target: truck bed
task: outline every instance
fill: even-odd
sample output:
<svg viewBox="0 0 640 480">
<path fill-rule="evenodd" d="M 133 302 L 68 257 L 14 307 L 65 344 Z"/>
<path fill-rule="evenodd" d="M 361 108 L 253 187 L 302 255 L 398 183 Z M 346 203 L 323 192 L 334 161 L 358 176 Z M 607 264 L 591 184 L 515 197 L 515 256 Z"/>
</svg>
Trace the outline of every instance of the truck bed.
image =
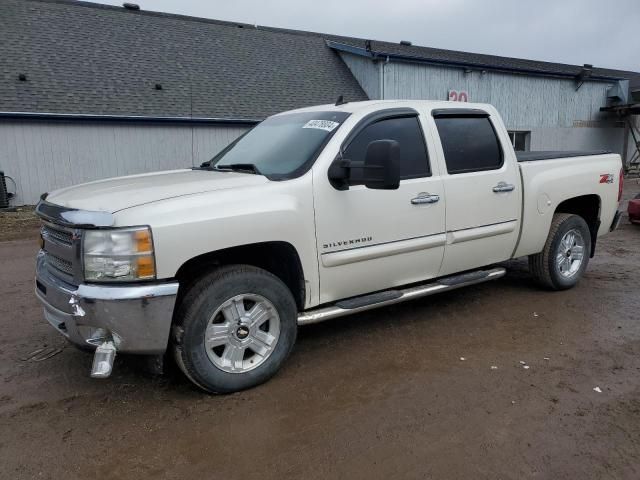
<svg viewBox="0 0 640 480">
<path fill-rule="evenodd" d="M 618 202 L 619 177 L 622 164 L 618 154 L 600 152 L 583 152 L 562 151 L 558 152 L 526 152 L 517 156 L 519 161 L 524 199 L 522 216 L 525 220 L 522 224 L 519 243 L 513 256 L 518 257 L 537 253 L 542 250 L 546 242 L 554 212 L 563 199 L 570 198 L 587 197 L 598 204 L 600 225 L 597 234 L 602 235 L 608 232 L 616 213 Z"/>
<path fill-rule="evenodd" d="M 525 151 L 527 152 L 519 151 L 515 151 L 518 162 L 524 162 L 565 158 L 599 155 L 612 153 L 610 151 L 604 150 L 598 150 L 594 151 Z"/>
</svg>

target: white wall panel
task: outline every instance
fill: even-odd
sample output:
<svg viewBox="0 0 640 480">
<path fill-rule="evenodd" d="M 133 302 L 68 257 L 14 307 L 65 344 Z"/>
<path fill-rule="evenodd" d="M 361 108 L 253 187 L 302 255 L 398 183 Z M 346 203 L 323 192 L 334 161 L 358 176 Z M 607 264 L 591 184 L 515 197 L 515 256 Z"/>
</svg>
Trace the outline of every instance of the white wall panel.
<svg viewBox="0 0 640 480">
<path fill-rule="evenodd" d="M 445 67 L 403 62 L 375 63 L 371 60 L 342 52 L 342 57 L 349 68 L 371 98 L 378 98 L 380 77 L 378 68 L 384 69 L 382 90 L 386 99 L 422 99 L 447 100 L 449 90 L 466 90 L 470 95 L 469 101 L 493 104 L 500 112 L 509 128 L 520 129 L 530 129 L 536 127 L 572 127 L 574 121 L 590 121 L 603 119 L 599 108 L 606 105 L 606 91 L 613 83 L 601 82 L 586 82 L 577 91 L 575 80 L 492 72 L 473 71 L 466 74 L 463 68 Z"/>
<path fill-rule="evenodd" d="M 488 72 L 484 73 L 477 71 L 466 73 L 460 68 L 451 68 L 394 62 L 384 65 L 384 99 L 428 99 L 447 100 L 449 90 L 466 90 L 469 94 L 469 101 L 494 104 L 502 116 L 509 129 L 531 129 L 537 127 L 572 127 L 574 121 L 589 121 L 600 120 L 604 117 L 599 111 L 600 106 L 606 106 L 606 92 L 611 84 L 600 82 L 586 82 L 577 91 L 575 82 L 570 79 L 560 79 Z"/>
<path fill-rule="evenodd" d="M 530 147 L 531 151 L 540 150 L 609 150 L 621 154 L 623 149 L 624 141 L 624 128 L 594 128 L 577 127 L 573 128 L 542 128 L 531 130 Z"/>
<path fill-rule="evenodd" d="M 381 63 L 373 63 L 370 59 L 354 55 L 340 53 L 341 57 L 348 67 L 362 88 L 370 99 L 380 99 L 380 81 L 379 77 Z M 346 98 L 344 99 L 348 101 L 350 99 Z"/>
<path fill-rule="evenodd" d="M 448 90 L 467 91 L 471 102 L 489 103 L 495 106 L 501 114 L 508 129 L 531 131 L 531 150 L 571 150 L 607 149 L 620 153 L 624 150 L 624 128 L 615 128 L 611 118 L 600 112 L 600 107 L 607 105 L 607 90 L 613 83 L 591 81 L 584 83 L 578 90 L 575 80 L 493 72 L 472 71 L 466 74 L 463 68 L 446 67 L 404 62 L 376 63 L 369 59 L 341 52 L 343 60 L 371 98 L 448 100 Z M 380 75 L 380 67 L 384 73 Z"/>
<path fill-rule="evenodd" d="M 242 127 L 197 125 L 116 123 L 2 120 L 0 124 L 0 169 L 17 181 L 18 196 L 12 201 L 12 205 L 35 204 L 42 193 L 71 185 L 104 178 L 154 171 L 195 166 L 209 159 L 248 128 Z M 12 190 L 12 184 L 8 181 L 8 188 Z"/>
</svg>

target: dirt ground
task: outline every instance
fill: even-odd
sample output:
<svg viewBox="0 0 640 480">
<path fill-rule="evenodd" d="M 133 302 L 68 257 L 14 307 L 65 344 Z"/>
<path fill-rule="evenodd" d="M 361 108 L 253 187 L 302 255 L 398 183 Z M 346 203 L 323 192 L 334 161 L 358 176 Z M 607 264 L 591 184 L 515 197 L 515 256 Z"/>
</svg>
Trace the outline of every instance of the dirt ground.
<svg viewBox="0 0 640 480">
<path fill-rule="evenodd" d="M 34 212 L 34 208 L 28 206 L 15 209 L 11 211 L 0 211 L 0 242 L 27 238 L 35 236 L 39 230 L 39 221 Z"/>
<path fill-rule="evenodd" d="M 297 348 L 279 375 L 263 386 L 230 396 L 207 396 L 176 374 L 155 378 L 130 357 L 117 357 L 114 376 L 102 381 L 89 379 L 92 356 L 67 345 L 44 320 L 33 292 L 33 267 L 37 244 L 35 238 L 0 243 L 0 283 L 4 286 L 0 312 L 0 479 L 87 479 L 200 478 L 204 479 L 329 478 L 367 479 L 414 478 L 463 479 L 640 479 L 640 228 L 624 222 L 619 230 L 603 239 L 583 281 L 573 290 L 551 293 L 531 286 L 525 261 L 509 262 L 509 274 L 502 280 L 300 329 Z M 629 181 L 625 197 L 640 192 L 638 181 Z"/>
</svg>

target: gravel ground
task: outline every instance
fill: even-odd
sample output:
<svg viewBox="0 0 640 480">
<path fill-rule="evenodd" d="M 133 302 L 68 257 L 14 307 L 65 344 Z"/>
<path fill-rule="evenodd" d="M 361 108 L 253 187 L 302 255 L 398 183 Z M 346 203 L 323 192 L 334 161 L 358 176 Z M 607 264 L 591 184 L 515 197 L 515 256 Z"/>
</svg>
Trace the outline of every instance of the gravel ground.
<svg viewBox="0 0 640 480">
<path fill-rule="evenodd" d="M 619 230 L 603 239 L 583 281 L 569 292 L 544 292 L 531 285 L 524 260 L 508 262 L 508 276 L 497 281 L 301 329 L 297 347 L 280 374 L 262 387 L 229 396 L 205 396 L 177 374 L 154 378 L 131 357 L 117 357 L 114 376 L 101 382 L 88 377 L 92 356 L 68 346 L 45 322 L 33 293 L 33 267 L 37 244 L 34 238 L 0 243 L 0 280 L 4 290 L 0 307 L 0 470 L 0 478 L 131 479 L 154 478 L 316 478 L 577 479 L 640 479 L 640 228 L 624 222 Z M 636 181 L 627 183 L 626 198 L 640 191 Z"/>
<path fill-rule="evenodd" d="M 20 208 L 13 211 L 0 211 L 0 242 L 11 240 L 31 238 L 37 238 L 40 223 L 34 212 L 34 208 L 29 206 Z"/>
</svg>

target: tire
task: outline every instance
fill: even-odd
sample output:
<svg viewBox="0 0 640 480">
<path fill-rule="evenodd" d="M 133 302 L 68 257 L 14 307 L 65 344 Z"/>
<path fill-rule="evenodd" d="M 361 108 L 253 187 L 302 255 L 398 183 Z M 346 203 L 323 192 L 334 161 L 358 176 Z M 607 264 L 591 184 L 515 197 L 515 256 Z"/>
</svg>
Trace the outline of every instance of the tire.
<svg viewBox="0 0 640 480">
<path fill-rule="evenodd" d="M 235 392 L 256 386 L 266 381 L 276 374 L 294 346 L 297 334 L 297 308 L 292 293 L 281 280 L 267 271 L 247 265 L 232 265 L 219 268 L 193 283 L 185 294 L 176 311 L 175 324 L 172 337 L 174 356 L 182 372 L 195 384 L 207 392 L 224 394 Z M 205 343 L 205 331 L 208 339 Z"/>
<path fill-rule="evenodd" d="M 574 287 L 582 276 L 588 265 L 591 249 L 591 236 L 589 228 L 584 219 L 577 215 L 559 213 L 554 215 L 547 240 L 542 252 L 529 256 L 529 269 L 536 283 L 545 288 L 553 290 L 564 290 Z M 582 257 L 579 265 L 573 258 L 577 258 L 579 243 L 582 243 Z M 563 243 L 563 239 L 570 242 L 569 232 L 573 232 L 575 240 L 571 246 L 567 243 Z M 561 261 L 561 255 L 566 257 Z"/>
</svg>

